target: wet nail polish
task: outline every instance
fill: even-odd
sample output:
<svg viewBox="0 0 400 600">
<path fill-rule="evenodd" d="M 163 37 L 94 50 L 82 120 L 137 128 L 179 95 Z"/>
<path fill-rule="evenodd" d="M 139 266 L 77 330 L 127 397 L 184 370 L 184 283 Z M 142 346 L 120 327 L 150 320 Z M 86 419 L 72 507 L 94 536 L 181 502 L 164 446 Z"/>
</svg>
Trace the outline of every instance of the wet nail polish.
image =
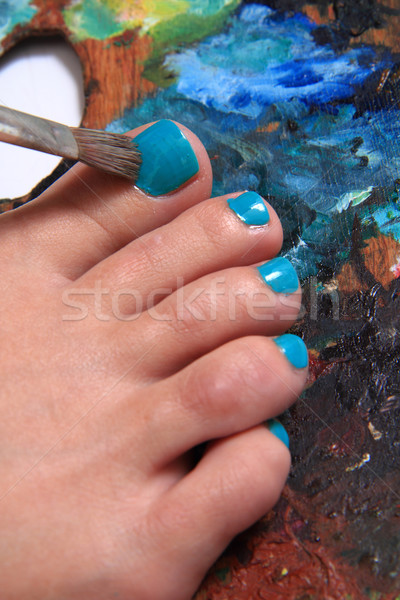
<svg viewBox="0 0 400 600">
<path fill-rule="evenodd" d="M 245 224 L 252 226 L 260 226 L 268 223 L 270 217 L 266 206 L 262 198 L 256 192 L 248 191 L 235 198 L 228 199 L 227 202 L 230 207 Z"/>
<path fill-rule="evenodd" d="M 296 335 L 290 334 L 285 334 L 274 339 L 275 342 L 292 365 L 299 369 L 307 367 L 308 363 L 308 353 L 306 345 L 301 338 Z"/>
<path fill-rule="evenodd" d="M 264 280 L 275 292 L 288 294 L 296 291 L 299 285 L 299 281 L 295 270 L 291 264 L 287 259 L 280 257 L 273 259 L 257 268 Z"/>
<path fill-rule="evenodd" d="M 142 156 L 142 162 L 136 184 L 140 189 L 154 196 L 165 195 L 177 189 L 194 176 L 200 170 L 197 158 L 189 142 L 186 137 L 176 124 L 168 120 L 160 120 L 140 133 L 134 139 Z"/>
<path fill-rule="evenodd" d="M 279 439 L 285 444 L 288 449 L 289 447 L 289 437 L 284 427 L 279 421 L 275 419 L 270 419 L 266 424 L 268 429 Z"/>
</svg>

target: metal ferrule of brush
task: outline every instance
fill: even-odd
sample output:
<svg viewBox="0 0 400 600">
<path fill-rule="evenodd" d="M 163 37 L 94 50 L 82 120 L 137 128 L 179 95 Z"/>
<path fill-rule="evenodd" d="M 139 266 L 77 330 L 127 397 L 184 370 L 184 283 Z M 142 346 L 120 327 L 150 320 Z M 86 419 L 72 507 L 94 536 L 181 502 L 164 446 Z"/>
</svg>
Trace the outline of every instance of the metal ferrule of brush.
<svg viewBox="0 0 400 600">
<path fill-rule="evenodd" d="M 79 150 L 78 145 L 70 128 L 61 124 L 1 106 L 0 107 L 0 140 L 12 144 L 25 147 L 47 153 L 62 156 L 69 159 L 79 160 Z"/>
</svg>

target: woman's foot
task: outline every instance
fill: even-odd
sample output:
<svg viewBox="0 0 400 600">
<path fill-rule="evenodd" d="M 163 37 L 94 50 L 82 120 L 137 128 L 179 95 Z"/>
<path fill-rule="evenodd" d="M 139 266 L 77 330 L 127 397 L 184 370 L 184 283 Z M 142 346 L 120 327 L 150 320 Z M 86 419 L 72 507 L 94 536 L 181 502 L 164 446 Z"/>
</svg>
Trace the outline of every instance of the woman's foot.
<svg viewBox="0 0 400 600">
<path fill-rule="evenodd" d="M 233 537 L 261 517 L 277 501 L 288 474 L 290 459 L 283 428 L 275 423 L 270 429 L 259 424 L 282 413 L 302 390 L 306 377 L 307 354 L 303 342 L 294 336 L 279 337 L 296 319 L 301 301 L 297 279 L 288 262 L 274 258 L 281 246 L 282 230 L 274 210 L 253 194 L 236 194 L 210 199 L 211 167 L 203 147 L 191 132 L 162 121 L 139 138 L 144 157 L 139 190 L 126 182 L 78 165 L 34 202 L 0 218 L 1 277 L 0 420 L 0 594 L 8 600 L 104 599 L 189 600 L 206 572 Z M 202 444 L 195 463 L 191 449 Z"/>
</svg>

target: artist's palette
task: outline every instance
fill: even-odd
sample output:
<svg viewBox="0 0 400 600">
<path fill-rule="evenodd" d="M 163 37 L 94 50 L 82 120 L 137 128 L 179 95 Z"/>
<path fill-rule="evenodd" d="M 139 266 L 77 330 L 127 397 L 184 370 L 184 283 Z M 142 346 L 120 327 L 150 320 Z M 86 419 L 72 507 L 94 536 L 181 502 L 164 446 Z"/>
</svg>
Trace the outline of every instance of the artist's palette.
<svg viewBox="0 0 400 600">
<path fill-rule="evenodd" d="M 0 3 L 0 42 L 3 53 L 27 35 L 49 32 L 64 35 L 82 62 L 86 102 L 83 125 L 121 132 L 158 118 L 173 118 L 187 125 L 203 140 L 213 162 L 215 195 L 241 189 L 256 190 L 272 202 L 283 222 L 285 237 L 283 253 L 291 259 L 303 281 L 305 313 L 294 329 L 305 338 L 311 351 L 311 381 L 303 399 L 283 418 L 291 438 L 293 469 L 283 497 L 273 513 L 238 541 L 219 562 L 198 593 L 197 600 L 268 598 L 393 599 L 398 587 L 400 572 L 398 521 L 399 458 L 400 448 L 399 322 L 400 274 L 400 168 L 399 70 L 396 54 L 399 50 L 400 18 L 396 0 L 387 3 L 387 10 L 377 3 L 325 3 L 302 4 L 301 12 L 280 10 L 281 1 L 254 4 L 232 0 L 127 1 L 119 4 L 108 0 L 54 1 Z"/>
</svg>

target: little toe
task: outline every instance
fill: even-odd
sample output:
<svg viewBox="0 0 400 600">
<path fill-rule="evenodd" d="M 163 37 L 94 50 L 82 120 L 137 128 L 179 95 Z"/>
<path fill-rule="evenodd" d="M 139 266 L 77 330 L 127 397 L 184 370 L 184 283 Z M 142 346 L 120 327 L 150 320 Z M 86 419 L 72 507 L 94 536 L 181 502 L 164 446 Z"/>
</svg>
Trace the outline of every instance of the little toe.
<svg viewBox="0 0 400 600">
<path fill-rule="evenodd" d="M 284 444 L 265 427 L 261 426 L 216 442 L 210 446 L 196 468 L 163 496 L 155 507 L 153 524 L 155 528 L 153 534 L 167 539 L 173 537 L 174 543 L 168 554 L 171 578 L 174 565 L 181 565 L 184 556 L 185 571 L 188 575 L 188 582 L 181 580 L 182 594 L 173 598 L 189 598 L 196 590 L 189 586 L 198 586 L 207 570 L 235 536 L 261 518 L 277 501 L 284 485 L 290 468 L 290 454 Z"/>
<path fill-rule="evenodd" d="M 204 147 L 195 135 L 183 126 L 169 121 L 161 121 L 138 128 L 128 134 L 137 141 L 142 155 L 142 162 L 136 187 L 128 180 L 104 173 L 96 169 L 79 164 L 74 167 L 34 201 L 13 212 L 7 220 L 7 229 L 13 228 L 13 236 L 19 236 L 23 248 L 29 246 L 30 252 L 36 251 L 39 263 L 45 260 L 52 270 L 74 280 L 94 265 L 129 242 L 171 220 L 188 207 L 209 197 L 212 184 L 212 176 L 210 162 Z"/>
</svg>

